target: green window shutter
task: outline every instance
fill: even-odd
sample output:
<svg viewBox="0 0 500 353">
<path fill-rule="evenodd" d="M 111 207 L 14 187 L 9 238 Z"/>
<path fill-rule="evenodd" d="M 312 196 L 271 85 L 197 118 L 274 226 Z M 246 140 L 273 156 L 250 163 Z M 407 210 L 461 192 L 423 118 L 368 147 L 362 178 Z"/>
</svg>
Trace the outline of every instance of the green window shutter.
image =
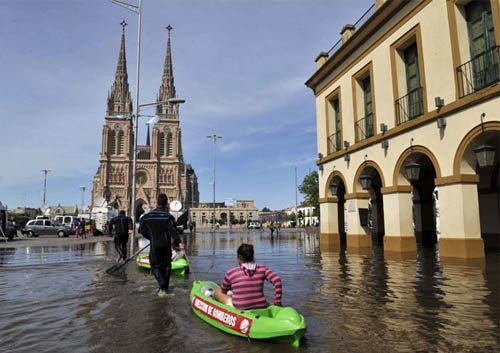
<svg viewBox="0 0 500 353">
<path fill-rule="evenodd" d="M 373 122 L 372 97 L 371 88 L 371 80 L 370 76 L 369 76 L 362 80 L 362 84 L 364 99 L 364 114 L 365 112 L 364 120 L 365 118 L 364 125 L 364 131 L 365 139 L 374 135 Z"/>
<path fill-rule="evenodd" d="M 469 46 L 471 58 L 472 76 L 472 82 L 474 91 L 479 90 L 494 82 L 498 81 L 499 77 L 498 62 L 498 52 L 494 49 L 496 46 L 490 1 L 473 1 L 465 6 L 465 10 L 469 39 Z"/>
<path fill-rule="evenodd" d="M 335 99 L 334 103 L 335 121 L 335 133 L 336 131 L 335 142 L 336 150 L 340 150 L 341 147 L 340 142 L 340 119 L 339 100 L 337 99 Z"/>
<path fill-rule="evenodd" d="M 402 103 L 409 119 L 419 116 L 423 113 L 423 103 L 419 72 L 417 43 L 415 42 L 406 49 L 404 51 L 405 66 L 407 87 L 407 101 Z"/>
</svg>

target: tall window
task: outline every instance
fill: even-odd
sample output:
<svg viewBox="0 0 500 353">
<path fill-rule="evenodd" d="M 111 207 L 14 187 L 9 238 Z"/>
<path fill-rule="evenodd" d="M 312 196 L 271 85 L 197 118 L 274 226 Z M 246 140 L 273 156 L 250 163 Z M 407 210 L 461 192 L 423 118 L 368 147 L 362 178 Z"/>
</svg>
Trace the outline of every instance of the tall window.
<svg viewBox="0 0 500 353">
<path fill-rule="evenodd" d="M 167 156 L 172 156 L 173 152 L 173 143 L 172 134 L 170 131 L 167 135 Z"/>
<path fill-rule="evenodd" d="M 125 142 L 123 130 L 118 133 L 118 154 L 122 155 L 123 154 L 125 153 Z"/>
<path fill-rule="evenodd" d="M 327 99 L 326 103 L 327 105 L 327 147 L 327 154 L 328 154 L 341 150 L 342 130 L 340 106 L 340 88 L 337 88 Z"/>
<path fill-rule="evenodd" d="M 362 132 L 365 139 L 374 135 L 373 122 L 372 100 L 371 83 L 370 76 L 367 77 L 363 79 L 362 84 L 363 95 L 364 101 L 364 121 L 362 125 Z"/>
<path fill-rule="evenodd" d="M 474 90 L 478 90 L 499 80 L 498 53 L 496 46 L 490 1 L 471 1 L 465 8 L 466 18 L 469 37 L 469 45 L 471 57 L 471 62 L 472 76 Z"/>
<path fill-rule="evenodd" d="M 113 129 L 110 134 L 110 151 L 109 149 L 110 154 L 115 154 L 116 152 L 116 133 Z"/>
<path fill-rule="evenodd" d="M 418 55 L 417 44 L 414 43 L 404 50 L 404 58 L 406 78 L 407 94 L 407 110 L 408 118 L 411 119 L 420 115 L 423 113 L 422 94 L 420 79 L 418 60 Z"/>
<path fill-rule="evenodd" d="M 158 139 L 159 139 L 158 143 L 159 141 L 158 153 L 160 156 L 164 156 L 165 154 L 165 133 L 161 132 L 163 133 L 160 133 Z"/>
</svg>

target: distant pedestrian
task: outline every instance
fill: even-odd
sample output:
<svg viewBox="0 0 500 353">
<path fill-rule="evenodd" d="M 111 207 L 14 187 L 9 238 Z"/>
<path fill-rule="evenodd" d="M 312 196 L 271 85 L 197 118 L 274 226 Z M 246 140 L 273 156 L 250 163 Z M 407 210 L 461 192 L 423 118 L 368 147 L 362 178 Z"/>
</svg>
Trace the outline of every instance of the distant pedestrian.
<svg viewBox="0 0 500 353">
<path fill-rule="evenodd" d="M 73 223 L 75 231 L 75 238 L 77 239 L 79 238 L 80 230 L 80 222 L 76 217 Z"/>
<path fill-rule="evenodd" d="M 189 225 L 190 232 L 193 233 L 194 226 L 194 222 L 192 220 Z"/>
<path fill-rule="evenodd" d="M 82 218 L 80 222 L 80 225 L 79 225 L 81 237 L 86 239 L 86 223 L 84 218 Z"/>
<path fill-rule="evenodd" d="M 108 230 L 110 236 L 114 227 L 115 235 L 114 242 L 116 251 L 119 255 L 118 261 L 127 259 L 127 246 L 129 235 L 132 231 L 133 227 L 133 222 L 131 218 L 126 216 L 124 210 L 120 211 L 118 216 L 114 217 L 109 224 Z"/>
<path fill-rule="evenodd" d="M 271 232 L 271 236 L 272 238 L 275 229 L 274 222 L 271 222 L 269 226 L 269 228 Z"/>
</svg>

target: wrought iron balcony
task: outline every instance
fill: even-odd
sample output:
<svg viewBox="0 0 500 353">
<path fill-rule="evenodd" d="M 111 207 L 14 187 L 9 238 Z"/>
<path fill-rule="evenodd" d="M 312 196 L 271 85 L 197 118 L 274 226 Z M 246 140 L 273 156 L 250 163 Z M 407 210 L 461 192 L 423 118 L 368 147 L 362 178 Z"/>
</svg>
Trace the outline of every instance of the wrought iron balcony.
<svg viewBox="0 0 500 353">
<path fill-rule="evenodd" d="M 369 114 L 363 118 L 358 120 L 355 124 L 356 132 L 356 141 L 360 141 L 370 137 L 374 135 L 374 129 L 373 114 Z"/>
<path fill-rule="evenodd" d="M 340 150 L 341 148 L 341 130 L 339 130 L 334 133 L 329 136 L 328 135 L 327 152 L 328 154 L 333 153 Z"/>
<path fill-rule="evenodd" d="M 397 118 L 397 125 L 399 125 L 415 118 L 423 114 L 423 87 L 419 87 L 411 91 L 406 95 L 402 97 L 395 101 Z"/>
<path fill-rule="evenodd" d="M 460 98 L 466 96 L 482 89 L 500 80 L 499 69 L 499 57 L 500 47 L 497 46 L 477 56 L 468 62 L 457 67 L 457 77 L 458 81 Z"/>
</svg>

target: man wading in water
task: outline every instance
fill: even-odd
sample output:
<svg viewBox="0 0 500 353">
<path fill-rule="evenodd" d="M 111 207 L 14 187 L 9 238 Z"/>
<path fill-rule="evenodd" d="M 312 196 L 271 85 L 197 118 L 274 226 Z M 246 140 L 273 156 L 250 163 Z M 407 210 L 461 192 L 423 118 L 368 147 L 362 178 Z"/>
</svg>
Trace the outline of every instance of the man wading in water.
<svg viewBox="0 0 500 353">
<path fill-rule="evenodd" d="M 179 236 L 176 229 L 174 217 L 170 215 L 167 209 L 168 197 L 164 194 L 159 194 L 157 202 L 158 207 L 155 210 L 151 211 L 143 216 L 140 221 L 139 232 L 146 238 L 150 240 L 150 253 L 149 257 L 152 271 L 159 285 L 158 295 L 162 297 L 166 296 L 166 291 L 168 290 L 171 271 L 172 243 L 171 237 L 174 237 L 174 247 L 179 247 L 184 250 L 184 245 Z"/>
<path fill-rule="evenodd" d="M 115 236 L 114 240 L 115 248 L 118 253 L 120 257 L 118 261 L 126 259 L 127 255 L 127 246 L 129 235 L 132 231 L 133 227 L 133 223 L 131 218 L 126 216 L 125 211 L 121 210 L 119 215 L 113 218 L 110 222 L 108 230 L 110 236 L 114 227 L 115 232 Z"/>
</svg>

